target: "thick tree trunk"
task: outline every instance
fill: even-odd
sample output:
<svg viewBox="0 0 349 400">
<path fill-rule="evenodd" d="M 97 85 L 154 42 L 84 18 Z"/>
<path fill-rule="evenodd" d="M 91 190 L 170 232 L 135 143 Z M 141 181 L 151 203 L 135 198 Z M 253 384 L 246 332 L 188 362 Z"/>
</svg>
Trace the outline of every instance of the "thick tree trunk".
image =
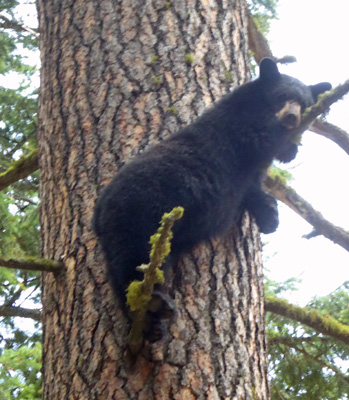
<svg viewBox="0 0 349 400">
<path fill-rule="evenodd" d="M 244 0 L 226 2 L 198 0 L 193 1 L 177 0 L 172 2 L 131 0 L 38 0 L 41 39 L 42 67 L 39 118 L 39 143 L 41 178 L 41 224 L 43 244 L 43 257 L 65 262 L 66 270 L 58 274 L 43 273 L 43 323 L 44 399 L 261 399 L 268 399 L 262 277 L 259 236 L 254 224 L 245 216 L 240 228 L 236 228 L 226 237 L 198 247 L 191 255 L 184 258 L 167 283 L 178 307 L 178 319 L 169 326 L 169 336 L 153 345 L 146 344 L 132 367 L 125 357 L 125 340 L 129 327 L 111 292 L 100 248 L 90 228 L 94 203 L 100 190 L 112 177 L 123 163 L 158 140 L 176 131 L 179 126 L 189 123 L 211 103 L 232 87 L 239 85 L 248 79 L 246 34 L 246 13 Z"/>
</svg>

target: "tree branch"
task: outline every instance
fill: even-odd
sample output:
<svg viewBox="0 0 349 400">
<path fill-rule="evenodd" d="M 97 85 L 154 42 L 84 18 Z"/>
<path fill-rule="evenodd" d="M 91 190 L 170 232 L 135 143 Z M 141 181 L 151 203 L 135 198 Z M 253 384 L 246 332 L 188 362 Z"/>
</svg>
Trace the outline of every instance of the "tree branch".
<svg viewBox="0 0 349 400">
<path fill-rule="evenodd" d="M 296 129 L 292 130 L 292 134 L 301 133 L 308 129 L 310 124 L 320 115 L 328 111 L 330 106 L 335 103 L 339 100 L 349 92 L 349 80 L 348 80 L 322 95 L 320 95 L 316 104 L 309 108 L 305 110 L 302 119 L 300 126 Z"/>
<path fill-rule="evenodd" d="M 57 272 L 64 268 L 64 264 L 58 261 L 46 259 L 36 258 L 29 258 L 21 260 L 10 259 L 6 260 L 4 259 L 0 259 L 0 266 L 8 268 L 25 270 L 30 271 L 40 271 L 53 272 Z"/>
<path fill-rule="evenodd" d="M 184 210 L 182 207 L 176 207 L 169 213 L 165 213 L 162 218 L 160 226 L 155 234 L 150 237 L 150 244 L 152 245 L 150 253 L 150 262 L 137 267 L 138 270 L 144 273 L 144 279 L 141 281 L 132 281 L 127 290 L 127 303 L 132 313 L 132 324 L 130 333 L 128 339 L 128 344 L 132 354 L 137 354 L 143 343 L 143 330 L 145 329 L 146 315 L 151 303 L 154 285 L 164 283 L 164 276 L 163 272 L 160 268 L 164 262 L 171 249 L 171 240 L 173 236 L 172 231 L 173 224 L 182 217 Z"/>
<path fill-rule="evenodd" d="M 252 15 L 248 12 L 248 34 L 249 48 L 253 54 L 253 57 L 258 65 L 263 58 L 268 57 L 272 59 L 278 63 L 291 63 L 296 61 L 296 58 L 293 56 L 285 56 L 281 58 L 278 58 L 273 55 L 266 39 L 260 31 L 257 26 Z"/>
<path fill-rule="evenodd" d="M 41 310 L 35 309 L 30 309 L 18 307 L 11 306 L 7 306 L 3 305 L 4 306 L 0 306 L 0 316 L 3 317 L 16 317 L 29 318 L 40 322 L 41 320 L 41 314 L 42 316 Z"/>
<path fill-rule="evenodd" d="M 38 150 L 33 150 L 28 156 L 22 157 L 17 161 L 13 163 L 11 167 L 6 171 L 0 174 L 0 190 L 2 190 L 21 179 L 25 178 L 34 172 L 39 168 L 38 161 Z"/>
<path fill-rule="evenodd" d="M 268 175 L 264 183 L 266 189 L 272 193 L 274 197 L 286 204 L 289 207 L 313 226 L 316 232 L 328 238 L 348 251 L 349 251 L 349 233 L 340 227 L 333 225 L 328 221 L 305 200 L 300 196 L 290 187 L 282 181 L 279 177 Z"/>
<path fill-rule="evenodd" d="M 15 31 L 19 33 L 23 32 L 27 32 L 37 37 L 39 36 L 37 30 L 30 28 L 26 26 L 22 23 L 17 21 L 8 19 L 8 18 L 3 15 L 0 15 L 0 19 L 4 22 L 0 23 L 0 27 L 4 29 L 10 29 Z"/>
<path fill-rule="evenodd" d="M 309 310 L 289 304 L 286 300 L 282 300 L 274 297 L 267 297 L 265 300 L 265 310 L 271 312 L 278 314 L 285 317 L 299 322 L 310 327 L 320 333 L 324 334 L 349 345 L 349 326 L 340 323 L 330 316 L 324 317 L 316 310 Z"/>
<path fill-rule="evenodd" d="M 263 35 L 259 30 L 254 20 L 252 15 L 248 12 L 248 35 L 249 47 L 253 54 L 255 60 L 258 65 L 262 59 L 266 57 L 270 58 L 275 59 L 271 51 L 267 41 Z"/>
<path fill-rule="evenodd" d="M 16 291 L 10 299 L 5 302 L 4 306 L 12 306 L 20 297 L 23 291 L 23 290 L 22 286 L 20 289 Z"/>
<path fill-rule="evenodd" d="M 349 155 L 349 134 L 340 128 L 332 124 L 327 122 L 320 119 L 316 119 L 312 124 L 309 129 L 313 132 L 323 136 L 333 141 L 339 146 Z"/>
<path fill-rule="evenodd" d="M 270 338 L 268 338 L 268 345 L 280 345 L 284 344 L 285 345 L 295 347 L 300 344 L 307 343 L 311 344 L 312 345 L 317 342 L 324 343 L 329 343 L 331 339 L 328 337 L 322 337 L 317 334 L 309 337 L 296 337 L 278 336 Z"/>
</svg>

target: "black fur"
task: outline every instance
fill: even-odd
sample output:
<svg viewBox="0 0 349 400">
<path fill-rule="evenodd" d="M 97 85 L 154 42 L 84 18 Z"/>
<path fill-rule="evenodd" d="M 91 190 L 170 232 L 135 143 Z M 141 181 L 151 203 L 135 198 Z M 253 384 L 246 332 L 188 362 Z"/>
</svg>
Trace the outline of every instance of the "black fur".
<svg viewBox="0 0 349 400">
<path fill-rule="evenodd" d="M 331 88 L 331 84 L 323 83 L 310 87 L 291 77 L 280 74 L 275 63 L 268 58 L 261 62 L 259 78 L 238 88 L 224 97 L 193 123 L 169 138 L 155 145 L 122 168 L 106 189 L 102 193 L 96 205 L 94 219 L 94 227 L 104 250 L 112 283 L 116 293 L 124 299 L 124 290 L 132 280 L 139 278 L 136 266 L 149 261 L 149 238 L 158 228 L 162 215 L 179 205 L 185 209 L 183 218 L 175 223 L 171 256 L 174 260 L 201 242 L 225 232 L 236 222 L 245 208 L 253 214 L 262 232 L 267 233 L 274 232 L 278 225 L 277 201 L 260 189 L 265 170 L 275 158 L 288 162 L 296 156 L 297 146 L 293 143 L 288 130 L 275 115 L 289 99 L 300 104 L 302 111 L 313 104 L 319 94 Z"/>
</svg>

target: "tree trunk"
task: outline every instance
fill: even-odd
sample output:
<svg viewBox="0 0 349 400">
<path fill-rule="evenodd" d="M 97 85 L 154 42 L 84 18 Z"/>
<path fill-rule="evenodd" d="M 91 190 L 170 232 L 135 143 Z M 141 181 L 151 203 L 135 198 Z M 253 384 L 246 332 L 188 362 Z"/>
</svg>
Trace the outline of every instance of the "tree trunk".
<svg viewBox="0 0 349 400">
<path fill-rule="evenodd" d="M 65 262 L 66 269 L 62 273 L 43 273 L 43 399 L 159 399 L 267 399 L 266 356 L 260 239 L 255 224 L 245 216 L 240 227 L 236 227 L 225 238 L 215 239 L 196 248 L 192 255 L 184 257 L 167 282 L 178 309 L 178 317 L 169 327 L 169 336 L 154 344 L 146 344 L 132 366 L 127 359 L 125 342 L 129 326 L 111 292 L 100 248 L 91 229 L 91 220 L 95 201 L 101 189 L 114 175 L 123 163 L 155 142 L 191 122 L 226 91 L 249 79 L 247 60 L 246 16 L 245 1 L 239 0 L 226 2 L 201 0 L 191 1 L 177 0 L 172 2 L 131 0 L 38 0 L 42 69 L 39 116 L 39 144 L 41 179 L 41 226 L 44 257 Z"/>
</svg>

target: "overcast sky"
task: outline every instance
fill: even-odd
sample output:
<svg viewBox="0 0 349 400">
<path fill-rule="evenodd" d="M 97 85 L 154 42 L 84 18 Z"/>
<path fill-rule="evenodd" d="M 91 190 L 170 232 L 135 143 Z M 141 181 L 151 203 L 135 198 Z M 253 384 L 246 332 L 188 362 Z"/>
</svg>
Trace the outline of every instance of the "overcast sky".
<svg viewBox="0 0 349 400">
<path fill-rule="evenodd" d="M 327 80 L 334 86 L 349 79 L 349 58 L 346 44 L 349 37 L 349 29 L 348 18 L 349 4 L 346 0 L 279 0 L 278 14 L 280 19 L 273 22 L 268 38 L 274 56 L 294 55 L 299 62 L 280 68 L 283 72 L 293 76 L 308 84 L 312 84 Z M 265 248 L 267 274 L 274 280 L 280 281 L 293 277 L 300 277 L 303 281 L 300 291 L 290 297 L 291 301 L 303 304 L 315 295 L 326 295 L 349 279 L 349 253 L 321 236 L 308 240 L 301 237 L 312 230 L 311 226 L 282 204 L 280 210 L 281 223 L 277 233 L 263 237 L 264 242 L 269 242 Z M 296 159 L 290 165 L 294 180 L 291 184 L 295 190 L 333 223 L 349 230 L 349 158 L 344 151 L 330 141 L 310 132 L 303 135 L 303 144 Z M 329 121 L 349 131 L 349 96 L 344 100 L 333 106 L 328 117 Z"/>
</svg>

